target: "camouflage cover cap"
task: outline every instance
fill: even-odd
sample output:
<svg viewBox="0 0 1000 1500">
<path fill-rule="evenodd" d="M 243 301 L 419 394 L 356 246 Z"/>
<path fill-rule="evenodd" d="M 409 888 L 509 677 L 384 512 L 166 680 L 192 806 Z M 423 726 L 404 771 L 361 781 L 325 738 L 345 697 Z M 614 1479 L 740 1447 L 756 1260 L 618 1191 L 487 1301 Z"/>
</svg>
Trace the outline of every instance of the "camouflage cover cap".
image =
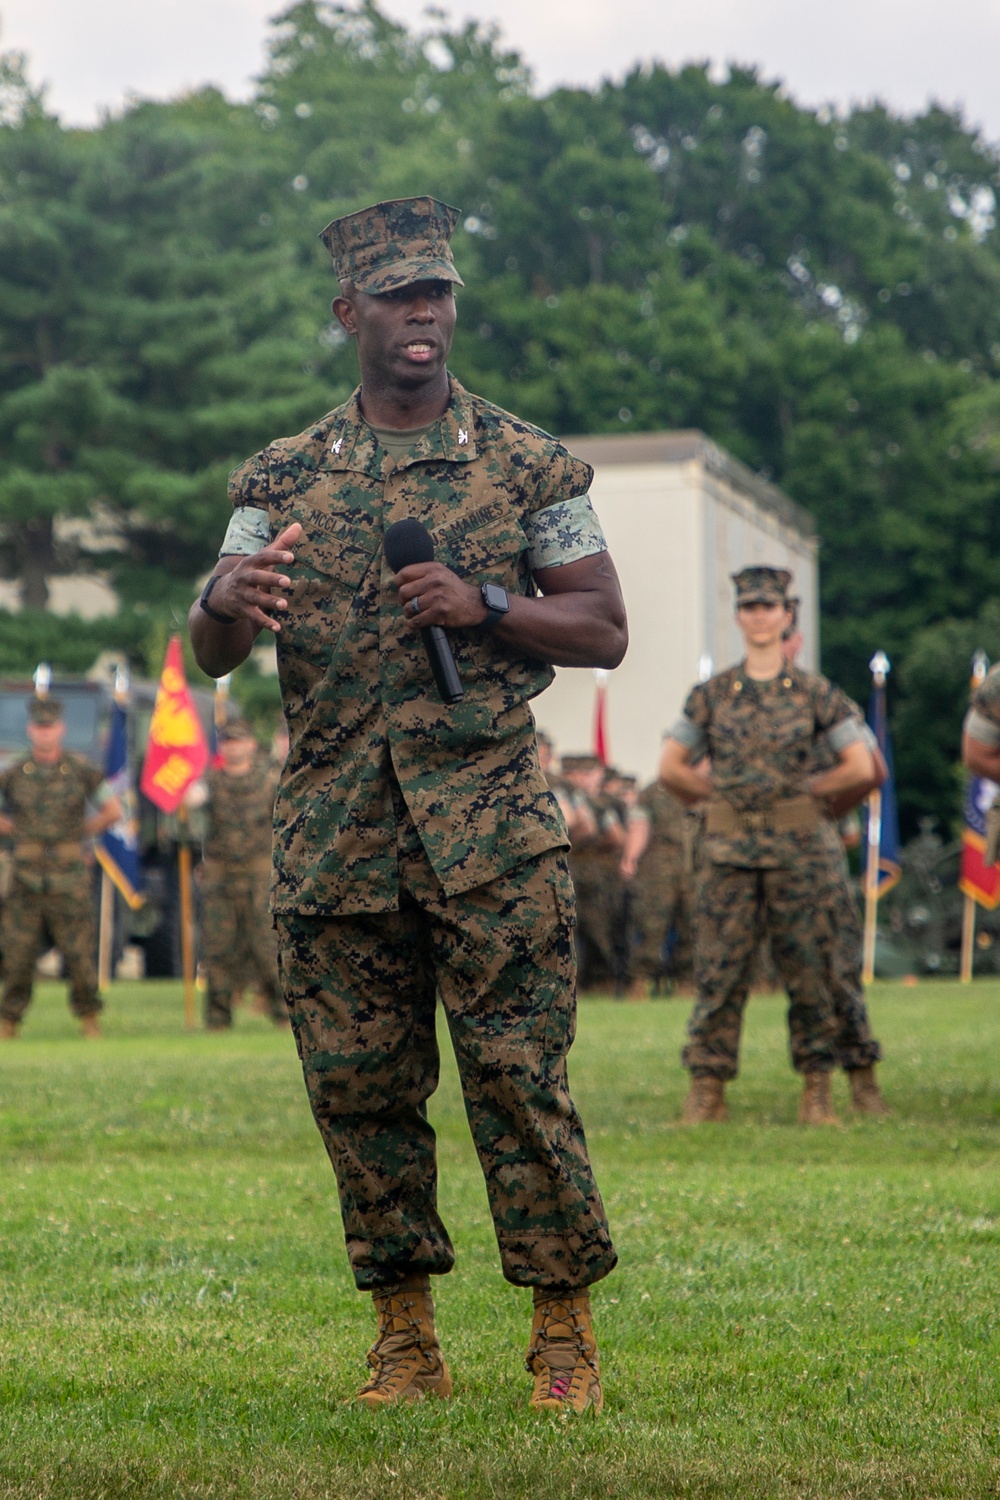
<svg viewBox="0 0 1000 1500">
<path fill-rule="evenodd" d="M 29 702 L 27 708 L 27 716 L 30 723 L 41 725 L 51 725 L 63 720 L 63 707 L 61 702 L 55 698 L 35 696 Z"/>
<path fill-rule="evenodd" d="M 254 730 L 248 721 L 242 717 L 234 717 L 222 725 L 217 731 L 217 737 L 220 741 L 255 738 Z"/>
<path fill-rule="evenodd" d="M 765 603 L 788 603 L 787 590 L 792 580 L 792 575 L 788 570 L 766 566 L 746 567 L 731 576 L 736 588 L 736 606 L 758 602 Z"/>
<path fill-rule="evenodd" d="M 597 755 L 582 753 L 563 755 L 561 762 L 563 771 L 589 770 L 600 767 L 602 763 Z"/>
<path fill-rule="evenodd" d="M 332 221 L 319 236 L 330 252 L 338 279 L 351 282 L 360 291 L 377 296 L 421 280 L 445 280 L 463 287 L 464 283 L 456 270 L 449 242 L 461 211 L 429 196 L 382 202 L 348 216 Z"/>
</svg>

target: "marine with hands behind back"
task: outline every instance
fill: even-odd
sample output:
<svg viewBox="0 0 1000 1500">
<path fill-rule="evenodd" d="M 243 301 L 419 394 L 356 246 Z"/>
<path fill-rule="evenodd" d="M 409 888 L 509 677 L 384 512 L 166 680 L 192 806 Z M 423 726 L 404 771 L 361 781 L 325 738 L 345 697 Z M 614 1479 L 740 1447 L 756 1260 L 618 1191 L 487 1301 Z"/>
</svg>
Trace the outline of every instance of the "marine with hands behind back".
<svg viewBox="0 0 1000 1500">
<path fill-rule="evenodd" d="M 788 571 L 760 565 L 735 574 L 737 623 L 747 648 L 742 663 L 694 687 L 663 748 L 660 775 L 665 785 L 688 804 L 707 804 L 694 910 L 696 998 L 682 1060 L 692 1076 L 683 1116 L 689 1124 L 726 1119 L 725 1084 L 737 1075 L 740 1033 L 754 956 L 765 931 L 789 998 L 788 1017 L 793 1065 L 804 1077 L 799 1123 L 834 1124 L 829 1077 L 836 1064 L 836 1023 L 829 984 L 837 937 L 834 915 L 836 899 L 821 831 L 824 802 L 847 795 L 861 794 L 875 784 L 875 769 L 854 704 L 828 680 L 785 663 L 781 639 L 790 621 Z M 830 770 L 812 775 L 813 748 L 824 737 L 837 762 Z M 707 754 L 711 770 L 694 769 Z"/>
<path fill-rule="evenodd" d="M 373 1407 L 452 1389 L 434 1328 L 429 1277 L 452 1269 L 453 1248 L 437 1209 L 435 1145 L 425 1106 L 438 1081 L 434 994 L 442 997 L 507 1280 L 534 1290 L 535 1310 L 528 1354 L 537 1409 L 598 1410 L 603 1399 L 587 1288 L 612 1270 L 616 1258 L 565 1070 L 575 1022 L 573 907 L 563 817 L 539 767 L 529 700 L 552 680 L 552 664 L 614 667 L 628 640 L 618 580 L 587 493 L 592 472 L 549 436 L 464 390 L 447 370 L 460 281 L 448 243 L 458 212 L 429 197 L 386 202 L 334 222 L 322 233 L 341 284 L 332 311 L 358 349 L 362 383 L 350 400 L 296 437 L 277 441 L 232 473 L 233 514 L 206 610 L 195 603 L 189 621 L 198 663 L 215 677 L 245 661 L 261 628 L 274 632 L 290 748 L 277 794 L 272 905 L 278 925 L 280 971 L 312 1108 L 337 1176 L 348 1254 L 357 1285 L 373 1294 L 379 1325 L 361 1401 Z M 418 631 L 431 625 L 447 631 L 465 696 L 452 707 L 441 703 Z M 381 545 L 388 526 L 409 517 L 423 523 L 434 542 L 434 559 L 391 571 Z"/>
<path fill-rule="evenodd" d="M 4 983 L 0 1011 L 0 1039 L 14 1039 L 31 1000 L 35 966 L 46 947 L 46 933 L 60 951 L 69 983 L 69 1004 L 87 1039 L 100 1036 L 99 1015 L 102 1009 L 96 966 L 97 937 L 90 875 L 84 856 L 84 840 L 99 835 L 123 817 L 120 801 L 107 784 L 103 772 L 82 757 L 64 750 L 65 724 L 59 700 L 46 696 L 29 701 L 27 732 L 31 750 L 0 772 L 0 835 L 13 839 L 13 884 L 4 906 L 0 934 L 4 967 Z M 96 809 L 87 814 L 88 802 Z"/>
</svg>

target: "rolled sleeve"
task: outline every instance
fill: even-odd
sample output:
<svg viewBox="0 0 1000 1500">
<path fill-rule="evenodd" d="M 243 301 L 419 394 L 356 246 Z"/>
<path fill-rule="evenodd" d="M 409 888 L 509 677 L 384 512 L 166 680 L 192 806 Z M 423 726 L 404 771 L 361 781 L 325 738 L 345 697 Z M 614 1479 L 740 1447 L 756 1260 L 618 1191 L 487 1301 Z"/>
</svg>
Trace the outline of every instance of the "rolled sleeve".
<svg viewBox="0 0 1000 1500">
<path fill-rule="evenodd" d="M 220 557 L 231 555 L 253 555 L 270 544 L 270 520 L 268 512 L 251 506 L 241 506 L 234 509 L 228 525 L 224 541 L 220 549 Z"/>
<path fill-rule="evenodd" d="M 594 511 L 588 494 L 582 494 L 570 499 L 556 502 L 530 514 L 523 525 L 529 543 L 528 558 L 532 571 L 565 565 L 607 550 L 607 543 L 600 523 Z"/>
<path fill-rule="evenodd" d="M 853 744 L 865 741 L 864 727 L 861 721 L 855 718 L 848 718 L 834 725 L 826 731 L 825 736 L 826 743 L 834 753 L 839 754 Z"/>
<path fill-rule="evenodd" d="M 688 750 L 691 762 L 696 763 L 708 752 L 708 741 L 705 732 L 695 724 L 686 715 L 682 714 L 667 733 L 667 737 L 675 740 Z"/>
<path fill-rule="evenodd" d="M 997 749 L 1000 745 L 1000 727 L 974 707 L 966 713 L 963 725 L 964 732 L 971 738 L 991 749 Z"/>
</svg>

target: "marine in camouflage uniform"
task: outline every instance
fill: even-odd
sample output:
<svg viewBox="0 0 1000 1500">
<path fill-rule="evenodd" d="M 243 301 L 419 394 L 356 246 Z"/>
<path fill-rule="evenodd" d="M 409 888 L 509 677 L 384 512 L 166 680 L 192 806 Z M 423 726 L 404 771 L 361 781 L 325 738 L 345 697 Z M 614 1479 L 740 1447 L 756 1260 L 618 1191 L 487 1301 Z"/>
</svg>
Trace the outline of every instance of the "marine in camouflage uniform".
<svg viewBox="0 0 1000 1500">
<path fill-rule="evenodd" d="M 695 969 L 698 992 L 682 1060 L 694 1079 L 686 1110 L 690 1119 L 724 1118 L 722 1085 L 737 1075 L 740 1034 L 754 956 L 765 931 L 770 935 L 772 955 L 789 995 L 788 1017 L 793 1065 L 807 1080 L 800 1118 L 821 1124 L 833 1118 L 829 1103 L 829 1074 L 836 1065 L 836 1026 L 829 983 L 838 937 L 835 919 L 837 892 L 822 831 L 822 813 L 812 793 L 813 757 L 817 743 L 824 740 L 839 762 L 864 735 L 852 701 L 825 679 L 790 665 L 779 666 L 775 676 L 755 681 L 744 662 L 694 687 L 670 736 L 691 765 L 710 756 L 711 780 L 695 905 Z M 789 573 L 761 566 L 735 575 L 738 608 L 785 606 Z"/>
<path fill-rule="evenodd" d="M 577 949 L 580 986 L 586 991 L 618 985 L 621 979 L 619 949 L 624 917 L 624 891 L 619 867 L 624 839 L 624 821 L 613 799 L 602 792 L 603 767 L 595 755 L 563 756 L 562 769 L 579 832 L 572 832 L 569 864 L 577 905 Z"/>
<path fill-rule="evenodd" d="M 287 1014 L 280 990 L 275 932 L 268 909 L 275 792 L 278 776 L 263 754 L 256 753 L 242 772 L 223 765 L 210 770 L 204 779 L 206 825 L 200 869 L 201 951 L 207 979 L 205 1023 L 208 1030 L 232 1026 L 234 999 L 248 981 L 263 998 L 268 1015 L 279 1024 L 287 1024 Z M 222 726 L 217 734 L 224 759 L 227 744 L 255 745 L 252 728 L 244 720 L 235 719 Z"/>
<path fill-rule="evenodd" d="M 69 984 L 69 1007 L 82 1022 L 85 1036 L 99 1035 L 97 1017 L 102 1008 L 95 962 L 97 939 L 90 874 L 84 859 L 83 839 L 108 827 L 122 816 L 120 803 L 107 786 L 103 772 L 78 755 L 62 750 L 63 725 L 61 705 L 53 698 L 35 698 L 28 706 L 28 732 L 33 749 L 0 772 L 0 796 L 3 808 L 0 831 L 13 840 L 13 871 L 11 889 L 3 908 L 0 942 L 2 946 L 4 983 L 0 1012 L 0 1035 L 12 1039 L 31 1000 L 35 965 L 51 941 L 60 951 Z M 88 823 L 86 810 L 88 801 L 101 809 Z"/>
<path fill-rule="evenodd" d="M 647 838 L 632 880 L 630 975 L 639 995 L 660 981 L 666 967 L 665 948 L 672 931 L 676 939 L 668 962 L 672 979 L 688 974 L 691 962 L 690 919 L 697 818 L 658 780 L 643 788 L 630 815 L 630 829 L 640 825 Z"/>
<path fill-rule="evenodd" d="M 434 993 L 444 1003 L 507 1280 L 537 1291 L 530 1356 L 539 1407 L 600 1406 L 600 1386 L 586 1288 L 612 1270 L 616 1259 L 565 1070 L 574 1028 L 573 901 L 565 858 L 566 826 L 539 767 L 529 701 L 552 680 L 545 652 L 571 665 L 595 639 L 623 648 L 624 617 L 605 542 L 587 497 L 591 471 L 550 437 L 464 390 L 446 371 L 457 279 L 448 242 L 457 212 L 430 198 L 378 205 L 325 231 L 344 293 L 333 309 L 358 344 L 363 384 L 349 401 L 298 436 L 273 443 L 230 476 L 233 510 L 216 591 L 191 621 L 196 653 L 210 671 L 244 658 L 269 606 L 279 616 L 278 665 L 291 745 L 278 790 L 272 904 L 278 923 L 280 969 L 312 1108 L 337 1177 L 349 1258 L 358 1287 L 373 1290 L 380 1321 L 370 1381 L 358 1397 L 370 1405 L 451 1389 L 433 1327 L 428 1275 L 449 1272 L 455 1256 L 436 1204 L 435 1138 L 426 1113 L 438 1076 Z M 391 572 L 381 548 L 386 526 L 404 517 L 418 518 L 432 534 L 436 561 Z M 465 699 L 452 707 L 440 703 L 417 625 L 447 625 Z M 486 583 L 505 593 L 511 621 L 480 592 Z M 558 610 L 535 594 L 560 593 Z"/>
</svg>

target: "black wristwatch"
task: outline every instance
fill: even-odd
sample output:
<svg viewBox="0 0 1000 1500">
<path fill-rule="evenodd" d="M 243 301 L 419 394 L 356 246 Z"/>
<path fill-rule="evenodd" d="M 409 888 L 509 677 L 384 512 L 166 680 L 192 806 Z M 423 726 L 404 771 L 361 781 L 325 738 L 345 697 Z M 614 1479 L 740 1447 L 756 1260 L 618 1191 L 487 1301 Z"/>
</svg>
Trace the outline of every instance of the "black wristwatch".
<svg viewBox="0 0 1000 1500">
<path fill-rule="evenodd" d="M 212 619 L 218 623 L 225 625 L 230 625 L 236 622 L 237 617 L 226 615 L 214 609 L 209 605 L 208 600 L 213 588 L 220 580 L 223 575 L 213 574 L 206 583 L 199 600 L 200 608 Z"/>
<path fill-rule="evenodd" d="M 508 614 L 510 607 L 508 591 L 501 586 L 490 583 L 484 583 L 481 588 L 481 596 L 488 613 L 479 626 L 483 629 L 491 629 L 504 617 Z"/>
</svg>

